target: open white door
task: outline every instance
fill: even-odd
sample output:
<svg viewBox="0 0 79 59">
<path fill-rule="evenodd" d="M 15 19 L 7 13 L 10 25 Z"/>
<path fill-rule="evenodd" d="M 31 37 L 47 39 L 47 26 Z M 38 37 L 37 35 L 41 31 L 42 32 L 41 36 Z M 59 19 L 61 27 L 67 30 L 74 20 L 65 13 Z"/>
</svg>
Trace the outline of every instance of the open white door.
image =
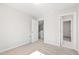
<svg viewBox="0 0 79 59">
<path fill-rule="evenodd" d="M 33 19 L 32 22 L 32 43 L 38 40 L 38 20 Z"/>
</svg>

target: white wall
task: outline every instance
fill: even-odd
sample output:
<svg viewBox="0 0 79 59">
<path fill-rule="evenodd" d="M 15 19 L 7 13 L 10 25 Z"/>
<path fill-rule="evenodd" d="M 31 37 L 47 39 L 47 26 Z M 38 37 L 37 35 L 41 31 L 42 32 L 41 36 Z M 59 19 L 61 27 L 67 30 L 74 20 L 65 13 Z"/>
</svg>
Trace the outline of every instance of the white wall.
<svg viewBox="0 0 79 59">
<path fill-rule="evenodd" d="M 44 39 L 45 41 L 43 42 L 50 44 L 60 46 L 60 17 L 59 16 L 63 15 L 65 13 L 75 12 L 76 14 L 76 11 L 77 13 L 76 8 L 71 8 L 69 9 L 60 11 L 60 12 L 52 14 L 48 14 L 48 15 L 43 17 L 45 18 L 44 21 L 44 32 L 45 30 L 44 35 Z M 74 48 L 77 48 L 77 42 L 74 42 L 78 40 L 76 40 L 77 38 L 77 24 L 76 26 L 77 21 L 76 20 L 72 21 L 74 22 L 73 25 L 74 23 L 73 28 L 74 33 L 73 31 L 74 34 L 73 35 L 74 43 L 72 44 L 75 44 Z"/>
<path fill-rule="evenodd" d="M 60 44 L 60 40 L 59 42 L 60 38 L 60 22 L 57 14 L 52 14 L 54 15 L 49 15 L 44 17 L 44 42 L 49 44 L 58 45 Z"/>
<path fill-rule="evenodd" d="M 26 14 L 23 13 L 19 11 L 12 8 L 7 7 L 9 6 L 1 5 L 0 3 L 0 52 L 13 48 L 21 45 L 26 44 L 30 42 L 31 28 L 31 20 L 32 18 Z"/>
<path fill-rule="evenodd" d="M 78 26 L 78 42 L 77 40 L 78 48 L 78 53 L 79 51 L 79 6 L 78 8 L 78 24 L 77 22 Z"/>
</svg>

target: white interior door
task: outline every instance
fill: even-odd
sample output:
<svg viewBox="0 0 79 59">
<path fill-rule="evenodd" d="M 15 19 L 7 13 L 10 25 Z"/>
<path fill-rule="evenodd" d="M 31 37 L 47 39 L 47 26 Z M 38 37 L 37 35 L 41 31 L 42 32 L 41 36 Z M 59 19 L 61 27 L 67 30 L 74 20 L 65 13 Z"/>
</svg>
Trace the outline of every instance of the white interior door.
<svg viewBox="0 0 79 59">
<path fill-rule="evenodd" d="M 32 42 L 34 42 L 38 40 L 38 20 L 33 19 L 32 22 Z"/>
</svg>

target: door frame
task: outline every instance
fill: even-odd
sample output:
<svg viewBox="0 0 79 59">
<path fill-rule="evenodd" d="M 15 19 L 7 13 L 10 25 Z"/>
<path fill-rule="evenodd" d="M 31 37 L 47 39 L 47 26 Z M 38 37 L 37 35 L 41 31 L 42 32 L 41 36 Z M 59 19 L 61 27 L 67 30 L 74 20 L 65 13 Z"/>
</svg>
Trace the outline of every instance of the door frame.
<svg viewBox="0 0 79 59">
<path fill-rule="evenodd" d="M 76 17 L 77 15 L 76 15 L 76 12 L 63 13 L 62 15 L 60 15 L 60 45 L 62 47 L 62 43 L 63 43 L 63 24 L 62 24 L 62 17 L 67 15 L 73 15 L 73 18 L 71 22 L 73 23 L 71 25 L 72 26 L 72 31 L 71 32 L 72 32 L 71 37 L 73 38 L 71 39 L 72 41 L 76 41 L 72 43 L 72 45 L 73 47 L 66 47 L 67 48 L 75 49 L 76 50 L 77 49 L 77 45 L 76 44 L 77 43 L 77 38 L 76 37 L 74 37 L 74 35 L 73 36 L 74 32 L 77 32 L 73 30 L 73 27 L 74 27 L 74 19 L 75 21 L 78 22 L 76 21 L 77 19 Z M 78 34 L 76 33 L 75 36 Z M 75 38 L 75 40 L 73 40 Z M 76 29 L 78 29 L 76 28 Z M 77 24 L 76 24 L 77 25 Z M 77 26 L 76 26 L 77 27 Z"/>
</svg>

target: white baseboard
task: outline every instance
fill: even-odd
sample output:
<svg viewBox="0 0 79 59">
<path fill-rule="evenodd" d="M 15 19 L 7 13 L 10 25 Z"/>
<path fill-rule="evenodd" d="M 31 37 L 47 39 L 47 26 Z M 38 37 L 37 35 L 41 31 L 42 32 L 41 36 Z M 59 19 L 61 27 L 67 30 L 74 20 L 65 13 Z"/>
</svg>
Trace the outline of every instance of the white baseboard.
<svg viewBox="0 0 79 59">
<path fill-rule="evenodd" d="M 13 49 L 26 44 L 29 44 L 31 42 L 26 42 L 16 45 L 13 46 L 2 50 L 0 50 L 0 53 Z"/>
</svg>

